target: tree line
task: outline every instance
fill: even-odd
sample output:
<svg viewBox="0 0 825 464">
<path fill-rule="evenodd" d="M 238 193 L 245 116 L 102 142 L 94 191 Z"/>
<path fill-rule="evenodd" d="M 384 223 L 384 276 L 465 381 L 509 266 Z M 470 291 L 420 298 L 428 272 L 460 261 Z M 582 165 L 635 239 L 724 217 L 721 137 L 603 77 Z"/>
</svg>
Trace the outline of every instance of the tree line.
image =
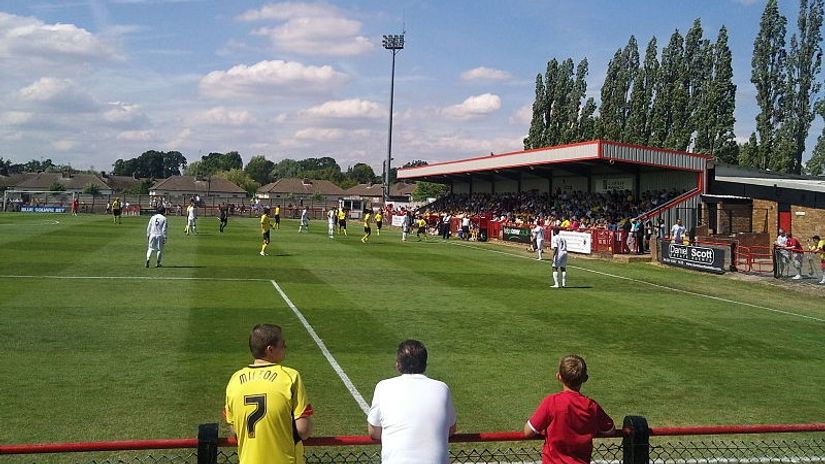
<svg viewBox="0 0 825 464">
<path fill-rule="evenodd" d="M 777 0 L 767 0 L 753 48 L 751 80 L 755 87 L 760 110 L 756 117 L 756 130 L 745 143 L 738 144 L 734 132 L 736 86 L 733 82 L 732 56 L 726 27 L 722 26 L 713 40 L 706 38 L 700 19 L 696 19 L 684 37 L 677 28 L 659 54 L 657 38 L 650 38 L 642 59 L 636 38 L 632 35 L 626 45 L 615 52 L 608 65 L 599 106 L 592 97 L 586 99 L 588 66 L 586 57 L 575 66 L 572 58 L 549 61 L 543 74 L 537 74 L 531 124 L 523 142 L 526 149 L 602 138 L 621 142 L 709 154 L 721 162 L 785 173 L 822 175 L 825 168 L 825 131 L 820 135 L 810 160 L 803 166 L 802 160 L 807 136 L 815 116 L 825 117 L 825 102 L 820 94 L 820 79 L 822 51 L 823 0 L 800 0 L 797 28 L 786 47 L 787 20 L 779 11 Z"/>
</svg>

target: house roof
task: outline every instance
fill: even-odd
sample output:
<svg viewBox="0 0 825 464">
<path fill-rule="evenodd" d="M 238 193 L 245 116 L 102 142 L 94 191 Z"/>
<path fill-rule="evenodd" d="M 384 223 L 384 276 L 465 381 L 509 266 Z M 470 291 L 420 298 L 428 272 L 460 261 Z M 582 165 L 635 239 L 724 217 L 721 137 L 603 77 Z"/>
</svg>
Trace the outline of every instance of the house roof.
<svg viewBox="0 0 825 464">
<path fill-rule="evenodd" d="M 326 180 L 291 178 L 284 178 L 265 185 L 258 189 L 258 193 L 287 193 L 309 195 L 317 193 L 323 195 L 336 195 L 338 196 L 345 195 L 345 191 L 330 181 Z"/>
<path fill-rule="evenodd" d="M 390 190 L 390 196 L 396 197 L 397 196 L 408 196 L 412 194 L 417 188 L 417 184 L 413 183 L 403 182 L 396 182 L 391 185 Z"/>
<path fill-rule="evenodd" d="M 345 193 L 348 195 L 353 195 L 371 197 L 383 197 L 383 184 L 358 184 L 346 190 Z"/>
<path fill-rule="evenodd" d="M 97 185 L 101 190 L 109 190 L 112 188 L 108 185 L 96 175 L 90 174 L 71 174 L 65 175 L 61 173 L 47 173 L 38 173 L 14 185 L 14 189 L 43 190 L 48 190 L 53 183 L 58 182 L 62 184 L 66 190 L 80 191 L 89 184 Z"/>
<path fill-rule="evenodd" d="M 219 193 L 247 193 L 244 189 L 229 181 L 220 177 L 213 176 L 209 178 L 200 178 L 192 176 L 172 176 L 168 178 L 159 180 L 149 189 L 154 191 L 185 192 L 200 192 L 216 194 Z"/>
<path fill-rule="evenodd" d="M 104 175 L 102 180 L 110 186 L 115 192 L 120 192 L 139 185 L 147 179 L 143 178 L 135 178 L 131 176 L 126 176 Z"/>
<path fill-rule="evenodd" d="M 13 174 L 9 176 L 0 176 L 0 189 L 12 189 L 16 187 L 16 185 L 23 181 L 31 178 L 37 175 L 36 173 L 22 173 L 18 174 Z"/>
</svg>

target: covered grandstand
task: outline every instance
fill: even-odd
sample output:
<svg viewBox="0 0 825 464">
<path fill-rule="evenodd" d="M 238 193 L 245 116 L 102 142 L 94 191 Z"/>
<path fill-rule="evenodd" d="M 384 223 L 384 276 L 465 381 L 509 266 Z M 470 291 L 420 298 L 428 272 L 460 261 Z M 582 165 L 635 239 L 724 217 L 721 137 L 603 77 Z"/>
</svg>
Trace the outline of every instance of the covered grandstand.
<svg viewBox="0 0 825 464">
<path fill-rule="evenodd" d="M 478 194 L 497 195 L 530 192 L 552 196 L 563 193 L 582 192 L 594 194 L 615 191 L 628 191 L 638 200 L 644 192 L 662 190 L 676 190 L 684 193 L 635 216 L 646 221 L 661 218 L 665 224 L 672 224 L 680 217 L 688 229 L 698 226 L 700 201 L 707 184 L 708 168 L 712 158 L 708 155 L 641 146 L 602 140 L 594 140 L 572 144 L 500 154 L 493 154 L 408 168 L 398 169 L 399 180 L 417 180 L 445 184 L 451 194 L 473 195 Z"/>
</svg>

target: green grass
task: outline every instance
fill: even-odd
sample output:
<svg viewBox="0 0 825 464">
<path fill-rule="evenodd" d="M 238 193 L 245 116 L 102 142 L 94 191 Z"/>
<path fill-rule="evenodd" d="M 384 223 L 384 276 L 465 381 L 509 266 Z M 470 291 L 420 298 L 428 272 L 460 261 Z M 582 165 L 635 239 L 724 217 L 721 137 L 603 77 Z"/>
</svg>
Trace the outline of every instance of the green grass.
<svg viewBox="0 0 825 464">
<path fill-rule="evenodd" d="M 193 437 L 198 423 L 220 421 L 225 384 L 231 374 L 250 360 L 245 339 L 255 323 L 270 322 L 284 326 L 289 348 L 286 363 L 303 374 L 315 411 L 316 435 L 365 434 L 365 416 L 293 313 L 268 280 L 275 279 L 312 325 L 368 403 L 376 382 L 393 375 L 394 349 L 405 337 L 422 339 L 431 354 L 427 374 L 452 386 L 462 432 L 519 430 L 543 396 L 558 389 L 551 373 L 559 356 L 571 352 L 582 354 L 588 362 L 591 379 L 583 388 L 619 422 L 624 415 L 645 415 L 652 426 L 821 422 L 825 403 L 825 305 L 822 298 L 766 285 L 645 264 L 623 264 L 572 258 L 567 290 L 550 289 L 549 263 L 533 261 L 523 249 L 462 242 L 401 242 L 398 232 L 387 231 L 367 245 L 360 243 L 360 227 L 353 223 L 348 238 L 327 239 L 325 221 L 313 221 L 311 234 L 298 234 L 296 222 L 286 221 L 273 235 L 272 256 L 261 258 L 256 220 L 232 218 L 225 234 L 218 234 L 216 218 L 200 218 L 200 236 L 184 237 L 184 218 L 172 217 L 163 269 L 144 269 L 146 217 L 126 217 L 119 226 L 102 216 L 47 216 L 0 214 L 0 274 L 26 277 L 0 279 L 0 393 L 2 397 L 3 443 Z M 55 279 L 59 277 L 120 277 L 124 279 Z"/>
</svg>

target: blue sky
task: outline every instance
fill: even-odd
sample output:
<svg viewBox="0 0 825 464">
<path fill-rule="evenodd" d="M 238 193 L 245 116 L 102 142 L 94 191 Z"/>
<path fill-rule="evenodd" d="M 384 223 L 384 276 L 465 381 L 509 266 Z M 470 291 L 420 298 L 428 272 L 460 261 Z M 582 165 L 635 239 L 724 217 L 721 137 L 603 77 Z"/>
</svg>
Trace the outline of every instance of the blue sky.
<svg viewBox="0 0 825 464">
<path fill-rule="evenodd" d="M 755 0 L 642 1 L 494 0 L 286 2 L 171 0 L 6 0 L 0 2 L 0 156 L 20 162 L 44 157 L 82 169 L 110 170 L 114 159 L 134 157 L 149 149 L 181 151 L 192 162 L 208 152 L 239 151 L 245 161 L 257 154 L 272 160 L 332 155 L 344 169 L 358 162 L 370 163 L 378 174 L 386 157 L 391 54 L 381 47 L 381 34 L 399 33 L 406 27 L 406 49 L 397 55 L 393 142 L 394 166 L 417 158 L 432 162 L 488 153 L 519 150 L 528 129 L 535 79 L 551 58 L 589 59 L 588 94 L 597 97 L 609 59 L 634 34 L 642 52 L 653 35 L 662 47 L 676 27 L 684 34 L 695 18 L 701 18 L 706 37 L 713 41 L 721 24 L 728 27 L 738 88 L 736 134 L 745 140 L 753 130 L 756 105 L 750 78 L 751 52 L 764 2 Z M 793 32 L 798 1 L 779 0 Z M 817 120 L 807 147 L 809 152 L 822 124 Z"/>
</svg>

